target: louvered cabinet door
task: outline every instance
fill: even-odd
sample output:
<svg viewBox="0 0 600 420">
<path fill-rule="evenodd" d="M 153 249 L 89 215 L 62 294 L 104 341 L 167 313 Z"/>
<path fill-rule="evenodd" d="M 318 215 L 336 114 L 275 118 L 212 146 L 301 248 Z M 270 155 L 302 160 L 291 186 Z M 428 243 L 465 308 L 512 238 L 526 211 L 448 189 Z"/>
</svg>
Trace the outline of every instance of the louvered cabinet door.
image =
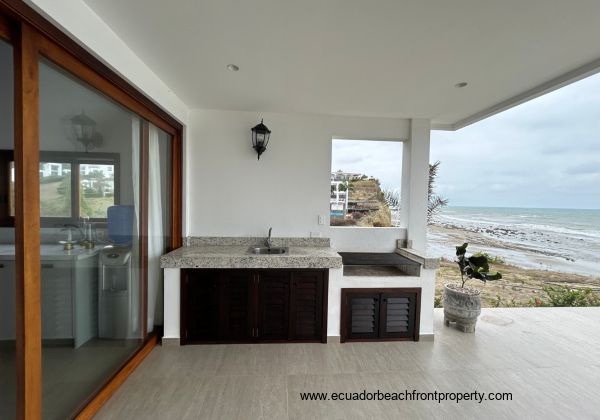
<svg viewBox="0 0 600 420">
<path fill-rule="evenodd" d="M 219 337 L 222 341 L 244 341 L 248 340 L 253 336 L 252 295 L 252 283 L 253 277 L 251 273 L 246 270 L 221 270 L 221 275 L 219 299 L 220 318 L 218 323 Z"/>
<path fill-rule="evenodd" d="M 377 338 L 379 335 L 379 323 L 380 305 L 378 293 L 367 293 L 363 294 L 358 294 L 347 297 L 347 315 L 348 319 L 346 321 L 347 337 L 351 339 L 364 339 Z"/>
<path fill-rule="evenodd" d="M 287 340 L 289 335 L 290 272 L 281 271 L 265 271 L 257 272 L 257 287 L 258 291 L 257 320 L 255 337 L 264 340 Z"/>
<path fill-rule="evenodd" d="M 341 342 L 349 341 L 412 340 L 419 341 L 419 317 L 421 288 L 354 288 L 352 289 L 342 289 L 341 322 Z"/>
<path fill-rule="evenodd" d="M 218 323 L 219 309 L 218 300 L 219 272 L 214 270 L 182 270 L 181 301 L 182 327 L 181 336 L 182 344 L 193 342 L 218 340 Z"/>
<path fill-rule="evenodd" d="M 324 273 L 321 271 L 318 272 L 304 271 L 302 272 L 293 272 L 291 286 L 291 301 L 290 322 L 291 338 L 297 340 L 317 340 L 322 338 L 323 318 Z"/>
<path fill-rule="evenodd" d="M 380 338 L 409 338 L 414 336 L 416 297 L 415 293 L 383 293 L 381 297 L 380 324 Z"/>
</svg>

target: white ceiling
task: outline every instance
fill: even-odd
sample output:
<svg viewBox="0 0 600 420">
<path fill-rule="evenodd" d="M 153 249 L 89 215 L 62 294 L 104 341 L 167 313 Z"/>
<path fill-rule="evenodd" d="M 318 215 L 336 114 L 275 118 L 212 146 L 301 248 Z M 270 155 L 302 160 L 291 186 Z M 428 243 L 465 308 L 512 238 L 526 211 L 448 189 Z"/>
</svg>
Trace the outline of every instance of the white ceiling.
<svg viewBox="0 0 600 420">
<path fill-rule="evenodd" d="M 190 108 L 201 108 L 363 116 L 431 118 L 438 126 L 459 127 L 536 92 L 539 87 L 570 72 L 569 77 L 577 76 L 581 67 L 600 59 L 600 1 L 593 0 L 213 0 L 84 0 Z M 240 72 L 232 72 L 225 69 L 228 63 L 238 64 Z M 459 90 L 454 84 L 467 81 L 469 86 Z"/>
</svg>

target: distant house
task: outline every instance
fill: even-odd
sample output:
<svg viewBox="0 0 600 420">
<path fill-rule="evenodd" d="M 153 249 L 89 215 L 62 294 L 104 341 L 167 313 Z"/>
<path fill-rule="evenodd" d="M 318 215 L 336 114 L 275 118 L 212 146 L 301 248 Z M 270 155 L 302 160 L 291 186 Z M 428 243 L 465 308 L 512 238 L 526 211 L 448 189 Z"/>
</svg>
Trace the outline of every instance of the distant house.
<svg viewBox="0 0 600 420">
<path fill-rule="evenodd" d="M 86 176 L 94 173 L 101 172 L 105 178 L 114 178 L 114 165 L 86 164 L 80 164 L 80 175 L 84 175 Z"/>
<path fill-rule="evenodd" d="M 70 165 L 66 165 L 61 163 L 52 163 L 44 162 L 40 163 L 40 167 L 39 171 L 40 173 L 40 177 L 43 178 L 54 176 L 59 176 L 57 177 L 63 176 L 64 173 L 70 173 Z"/>
<path fill-rule="evenodd" d="M 331 183 L 330 206 L 330 216 L 335 217 L 343 217 L 346 215 L 348 208 L 348 190 L 346 181 L 332 180 Z"/>
<path fill-rule="evenodd" d="M 365 176 L 364 174 L 360 173 L 344 172 L 340 170 L 339 170 L 335 172 L 331 172 L 331 181 L 348 181 L 360 179 Z"/>
</svg>

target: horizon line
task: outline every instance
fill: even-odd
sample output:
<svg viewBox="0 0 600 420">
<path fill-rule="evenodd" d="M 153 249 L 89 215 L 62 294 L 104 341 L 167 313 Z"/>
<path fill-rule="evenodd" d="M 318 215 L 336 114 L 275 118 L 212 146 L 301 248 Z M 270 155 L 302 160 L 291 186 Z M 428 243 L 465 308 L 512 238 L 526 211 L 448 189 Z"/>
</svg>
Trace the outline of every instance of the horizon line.
<svg viewBox="0 0 600 420">
<path fill-rule="evenodd" d="M 448 205 L 444 207 L 459 207 L 482 208 L 494 208 L 517 209 L 532 209 L 555 210 L 600 210 L 600 208 L 583 208 L 561 207 L 539 207 L 517 206 L 494 206 L 472 205 Z"/>
</svg>

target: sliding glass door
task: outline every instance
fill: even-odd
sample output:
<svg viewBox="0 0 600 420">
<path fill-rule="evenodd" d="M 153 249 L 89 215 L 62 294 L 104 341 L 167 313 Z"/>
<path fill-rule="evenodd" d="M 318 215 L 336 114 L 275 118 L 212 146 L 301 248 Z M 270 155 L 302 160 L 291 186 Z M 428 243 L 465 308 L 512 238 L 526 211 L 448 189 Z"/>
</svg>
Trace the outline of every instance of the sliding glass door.
<svg viewBox="0 0 600 420">
<path fill-rule="evenodd" d="M 143 342 L 144 294 L 141 240 L 145 227 L 142 222 L 141 163 L 143 157 L 142 118 L 117 104 L 50 61 L 42 58 L 39 63 L 39 181 L 40 185 L 42 349 L 43 414 L 47 419 L 64 419 L 75 415 L 87 399 L 134 354 Z M 170 229 L 161 222 L 160 229 Z M 155 329 L 152 323 L 147 331 Z"/>
<path fill-rule="evenodd" d="M 163 319 L 163 279 L 159 256 L 181 244 L 181 126 L 125 82 L 51 26 L 24 3 L 7 4 L 0 0 L 0 419 L 29 418 L 64 419 L 82 413 L 89 418 L 115 389 L 109 384 L 126 376 L 122 368 L 135 366 L 155 341 Z M 10 11 L 11 21 L 1 13 Z"/>
</svg>

